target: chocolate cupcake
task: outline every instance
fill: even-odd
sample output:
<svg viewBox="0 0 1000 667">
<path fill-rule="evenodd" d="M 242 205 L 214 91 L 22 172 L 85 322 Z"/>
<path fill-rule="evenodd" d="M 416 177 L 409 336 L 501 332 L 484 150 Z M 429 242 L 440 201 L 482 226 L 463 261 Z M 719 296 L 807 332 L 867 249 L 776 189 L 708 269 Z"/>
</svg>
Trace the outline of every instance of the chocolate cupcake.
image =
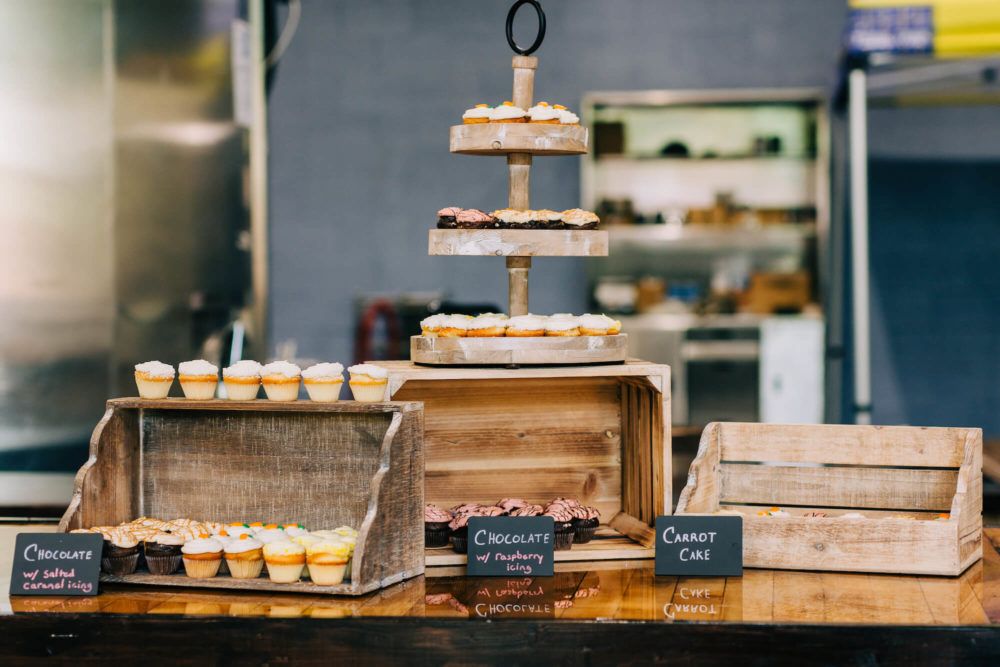
<svg viewBox="0 0 1000 667">
<path fill-rule="evenodd" d="M 453 229 L 457 228 L 456 216 L 462 211 L 461 207 L 446 207 L 441 209 L 437 212 L 438 218 L 437 227 L 443 229 Z"/>
<path fill-rule="evenodd" d="M 600 524 L 600 512 L 595 508 L 581 505 L 570 509 L 569 512 L 573 517 L 572 522 L 574 530 L 574 536 L 573 541 L 577 544 L 584 544 L 589 542 L 593 537 L 596 530 Z"/>
<path fill-rule="evenodd" d="M 438 548 L 448 546 L 449 542 L 450 531 L 449 524 L 453 518 L 451 513 L 432 504 L 425 505 L 425 548 Z"/>
<path fill-rule="evenodd" d="M 497 220 L 500 228 L 519 229 L 527 229 L 532 228 L 532 211 L 512 209 L 511 208 L 497 210 L 492 213 L 492 217 Z"/>
<path fill-rule="evenodd" d="M 143 541 L 143 550 L 147 567 L 152 575 L 169 575 L 177 572 L 182 561 L 182 554 L 181 549 L 186 540 L 178 534 L 163 532 Z"/>
<path fill-rule="evenodd" d="M 101 564 L 102 571 L 112 575 L 121 576 L 134 573 L 137 567 L 140 553 L 137 539 L 131 532 L 119 526 L 104 533 L 104 541 Z"/>
<path fill-rule="evenodd" d="M 504 498 L 497 502 L 496 506 L 504 510 L 506 513 L 510 514 L 515 510 L 530 505 L 527 501 L 517 498 Z"/>
<path fill-rule="evenodd" d="M 584 230 L 590 230 L 597 229 L 599 224 L 599 218 L 595 213 L 579 209 L 570 209 L 562 212 L 562 221 L 563 227 L 567 229 Z"/>
<path fill-rule="evenodd" d="M 552 210 L 544 209 L 542 210 L 532 211 L 532 228 L 541 229 L 560 229 L 564 227 L 563 222 L 563 213 Z"/>
<path fill-rule="evenodd" d="M 543 516 L 551 516 L 554 521 L 554 550 L 567 550 L 571 549 L 574 537 L 574 530 L 572 521 L 573 516 L 568 509 L 562 506 L 550 504 L 544 511 Z"/>
<path fill-rule="evenodd" d="M 543 511 L 544 511 L 542 505 L 531 504 L 527 504 L 523 506 L 509 511 L 509 515 L 513 517 L 533 517 L 542 515 Z"/>
<path fill-rule="evenodd" d="M 455 552 L 462 554 L 467 553 L 468 531 L 468 519 L 475 514 L 461 514 L 455 516 L 449 524 L 451 545 Z"/>
<path fill-rule="evenodd" d="M 478 209 L 466 209 L 459 212 L 456 216 L 456 222 L 457 228 L 464 229 L 478 229 L 499 228 L 501 223 L 490 215 Z"/>
</svg>

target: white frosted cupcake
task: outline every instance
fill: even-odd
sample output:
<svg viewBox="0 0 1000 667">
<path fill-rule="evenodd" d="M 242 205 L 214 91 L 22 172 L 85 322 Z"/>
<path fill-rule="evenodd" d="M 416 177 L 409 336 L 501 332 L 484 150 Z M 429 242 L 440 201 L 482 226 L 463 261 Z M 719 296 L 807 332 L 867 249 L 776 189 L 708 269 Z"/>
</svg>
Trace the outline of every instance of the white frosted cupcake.
<svg viewBox="0 0 1000 667">
<path fill-rule="evenodd" d="M 547 317 L 529 314 L 525 315 L 512 317 L 506 321 L 506 337 L 540 337 L 545 335 Z"/>
<path fill-rule="evenodd" d="M 214 397 L 218 381 L 218 367 L 205 360 L 200 359 L 192 361 L 181 362 L 178 367 L 178 378 L 186 398 L 194 400 L 207 400 Z"/>
<path fill-rule="evenodd" d="M 251 360 L 242 360 L 223 370 L 223 380 L 229 400 L 244 401 L 255 399 L 259 391 L 261 366 L 258 362 Z"/>
<path fill-rule="evenodd" d="M 286 539 L 265 544 L 263 548 L 264 559 L 267 565 L 268 576 L 273 583 L 293 583 L 299 580 L 301 576 L 306 563 L 306 548 Z"/>
<path fill-rule="evenodd" d="M 339 363 L 321 363 L 311 366 L 302 372 L 303 383 L 311 400 L 317 402 L 334 402 L 338 400 L 343 383 L 343 365 Z"/>
<path fill-rule="evenodd" d="M 465 111 L 462 116 L 463 124 L 477 124 L 489 122 L 491 110 L 493 109 L 486 104 L 477 104 L 473 107 Z"/>
<path fill-rule="evenodd" d="M 254 538 L 244 534 L 229 542 L 224 548 L 224 555 L 231 574 L 234 578 L 251 579 L 259 576 L 263 568 L 264 563 L 262 549 L 264 544 Z"/>
<path fill-rule="evenodd" d="M 310 575 L 314 583 L 321 585 L 336 585 L 343 582 L 351 552 L 350 546 L 340 541 L 325 540 L 311 545 L 307 549 L 307 555 L 306 559 L 309 567 Z"/>
<path fill-rule="evenodd" d="M 476 317 L 469 322 L 467 332 L 467 337 L 499 337 L 505 335 L 507 317 L 494 314 L 483 314 Z"/>
<path fill-rule="evenodd" d="M 546 102 L 543 101 L 528 109 L 529 123 L 556 124 L 560 124 L 560 111 L 551 106 Z"/>
<path fill-rule="evenodd" d="M 192 578 L 214 578 L 220 569 L 225 547 L 220 540 L 206 536 L 185 542 L 181 549 L 186 575 Z"/>
<path fill-rule="evenodd" d="M 377 402 L 385 400 L 386 390 L 388 382 L 388 370 L 371 364 L 361 364 L 347 368 L 350 375 L 349 383 L 355 400 L 362 402 Z"/>
<path fill-rule="evenodd" d="M 586 336 L 591 336 L 614 335 L 620 332 L 621 328 L 621 322 L 605 315 L 585 314 L 576 319 L 579 321 L 580 334 Z"/>
<path fill-rule="evenodd" d="M 580 118 L 574 113 L 562 105 L 557 104 L 552 107 L 559 112 L 559 123 L 565 125 L 579 125 Z"/>
<path fill-rule="evenodd" d="M 467 337 L 469 325 L 473 318 L 466 315 L 447 315 L 439 323 L 437 334 L 440 337 Z"/>
<path fill-rule="evenodd" d="M 301 369 L 296 365 L 287 361 L 274 361 L 262 367 L 260 373 L 261 379 L 268 399 L 278 402 L 287 402 L 297 400 L 301 378 Z"/>
<path fill-rule="evenodd" d="M 423 319 L 420 324 L 421 328 L 421 335 L 429 337 L 436 337 L 442 324 L 446 319 L 449 316 L 445 314 L 435 314 Z"/>
<path fill-rule="evenodd" d="M 545 326 L 545 335 L 550 336 L 571 337 L 580 335 L 580 324 L 578 318 L 561 314 L 562 315 L 549 317 Z"/>
<path fill-rule="evenodd" d="M 562 222 L 565 227 L 571 229 L 587 230 L 596 229 L 600 222 L 599 218 L 595 213 L 581 209 L 576 208 L 567 210 L 562 212 Z"/>
<path fill-rule="evenodd" d="M 488 118 L 490 123 L 523 123 L 527 122 L 527 112 L 522 108 L 515 106 L 511 101 L 505 101 L 500 105 L 490 110 Z"/>
<path fill-rule="evenodd" d="M 175 375 L 175 371 L 172 366 L 158 361 L 150 361 L 135 365 L 135 378 L 140 397 L 146 399 L 159 399 L 166 398 Z"/>
</svg>

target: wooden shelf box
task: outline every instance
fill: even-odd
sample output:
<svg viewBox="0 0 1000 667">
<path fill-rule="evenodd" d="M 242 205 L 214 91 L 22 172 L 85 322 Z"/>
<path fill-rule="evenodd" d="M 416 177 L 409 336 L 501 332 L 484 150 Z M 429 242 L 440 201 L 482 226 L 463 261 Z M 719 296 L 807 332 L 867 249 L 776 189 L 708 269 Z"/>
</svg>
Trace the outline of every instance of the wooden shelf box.
<svg viewBox="0 0 1000 667">
<path fill-rule="evenodd" d="M 712 423 L 705 430 L 677 509 L 677 514 L 735 511 L 744 515 L 744 563 L 747 567 L 956 576 L 982 557 L 982 433 L 980 429 L 818 425 L 791 425 Z M 794 516 L 783 518 L 757 515 L 761 508 L 779 506 Z M 809 511 L 825 511 L 827 518 L 801 516 Z M 865 519 L 839 518 L 852 512 L 864 514 Z"/>
<path fill-rule="evenodd" d="M 652 557 L 654 517 L 671 511 L 669 367 L 630 359 L 623 364 L 512 369 L 424 367 L 408 362 L 377 362 L 390 370 L 389 391 L 394 400 L 423 401 L 425 418 L 426 501 L 447 508 L 467 501 L 491 504 L 504 497 L 518 497 L 541 504 L 559 496 L 573 497 L 600 510 L 603 525 L 591 543 L 556 552 L 556 560 L 596 560 Z M 465 556 L 446 548 L 427 550 L 427 565 L 457 565 L 465 562 Z"/>
<path fill-rule="evenodd" d="M 141 571 L 123 578 L 103 577 L 108 581 L 145 584 L 359 595 L 423 573 L 423 413 L 420 403 L 311 402 L 150 400 L 127 398 L 108 401 L 107 411 L 91 437 L 89 459 L 77 474 L 73 499 L 60 524 L 60 530 L 118 524 L 144 515 L 166 519 L 185 517 L 226 522 L 245 521 L 300 522 L 314 530 L 349 525 L 359 530 L 350 581 L 337 586 L 319 586 L 306 581 L 295 584 L 273 584 L 269 579 L 239 580 L 224 575 L 211 579 L 192 579 L 182 574 L 157 577 Z"/>
</svg>

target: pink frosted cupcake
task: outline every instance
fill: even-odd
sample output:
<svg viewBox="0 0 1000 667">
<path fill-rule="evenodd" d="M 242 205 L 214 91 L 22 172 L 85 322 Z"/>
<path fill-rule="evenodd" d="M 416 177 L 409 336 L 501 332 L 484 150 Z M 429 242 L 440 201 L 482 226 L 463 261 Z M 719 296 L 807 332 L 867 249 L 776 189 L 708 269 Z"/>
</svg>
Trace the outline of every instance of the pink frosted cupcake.
<svg viewBox="0 0 1000 667">
<path fill-rule="evenodd" d="M 448 546 L 450 533 L 449 524 L 454 517 L 451 513 L 432 504 L 425 505 L 425 548 L 438 548 Z"/>
</svg>

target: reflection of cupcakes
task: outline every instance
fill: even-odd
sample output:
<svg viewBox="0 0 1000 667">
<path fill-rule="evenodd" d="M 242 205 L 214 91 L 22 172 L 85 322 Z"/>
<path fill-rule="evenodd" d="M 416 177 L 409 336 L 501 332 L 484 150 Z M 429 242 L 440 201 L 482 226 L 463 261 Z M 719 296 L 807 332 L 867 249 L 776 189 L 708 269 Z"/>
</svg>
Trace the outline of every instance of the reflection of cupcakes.
<svg viewBox="0 0 1000 667">
<path fill-rule="evenodd" d="M 428 337 L 436 337 L 442 324 L 448 316 L 444 314 L 435 314 L 423 319 L 420 323 L 421 329 L 421 335 Z"/>
<path fill-rule="evenodd" d="M 478 229 L 499 228 L 500 222 L 490 215 L 478 209 L 464 209 L 456 215 L 456 227 L 462 229 Z"/>
<path fill-rule="evenodd" d="M 371 364 L 352 365 L 348 370 L 350 377 L 349 383 L 355 400 L 361 402 L 377 402 L 386 400 L 386 392 L 388 381 L 388 370 Z"/>
<path fill-rule="evenodd" d="M 573 517 L 569 510 L 564 507 L 555 507 L 550 504 L 542 515 L 552 517 L 554 521 L 554 550 L 570 550 L 574 539 L 574 530 L 572 522 Z"/>
<path fill-rule="evenodd" d="M 300 579 L 306 560 L 306 548 L 288 540 L 266 543 L 263 552 L 270 580 L 275 583 L 294 583 Z"/>
<path fill-rule="evenodd" d="M 599 218 L 595 213 L 576 208 L 563 211 L 561 215 L 563 226 L 568 229 L 581 230 L 589 230 L 596 229 L 600 222 Z"/>
<path fill-rule="evenodd" d="M 178 378 L 183 391 L 186 398 L 194 400 L 208 400 L 214 397 L 218 381 L 218 367 L 207 361 L 199 359 L 180 363 L 178 367 Z"/>
<path fill-rule="evenodd" d="M 485 104 L 476 104 L 474 107 L 465 111 L 462 116 L 463 124 L 477 124 L 489 122 L 492 108 Z"/>
<path fill-rule="evenodd" d="M 260 373 L 265 392 L 269 400 L 280 402 L 295 401 L 298 397 L 301 374 L 301 369 L 295 364 L 285 361 L 274 361 L 262 367 Z"/>
<path fill-rule="evenodd" d="M 440 337 L 452 338 L 457 337 L 464 337 L 468 335 L 469 326 L 473 318 L 465 315 L 446 315 L 439 323 L 437 334 Z"/>
<path fill-rule="evenodd" d="M 159 399 L 166 398 L 173 380 L 175 372 L 173 367 L 158 361 L 151 361 L 135 365 L 135 379 L 140 397 L 146 399 Z"/>
<path fill-rule="evenodd" d="M 425 548 L 438 548 L 447 546 L 449 542 L 449 537 L 450 531 L 449 524 L 453 517 L 451 513 L 432 504 L 425 505 Z"/>
<path fill-rule="evenodd" d="M 438 218 L 437 227 L 443 229 L 453 229 L 457 227 L 456 216 L 462 211 L 461 207 L 447 207 L 440 209 L 437 213 Z"/>
<path fill-rule="evenodd" d="M 185 541 L 183 537 L 170 533 L 160 533 L 155 536 L 142 542 L 146 564 L 151 574 L 158 575 L 171 575 L 179 569 L 182 558 L 181 549 Z"/>
<path fill-rule="evenodd" d="M 472 319 L 468 324 L 467 337 L 499 337 L 504 336 L 506 328 L 506 318 L 504 317 L 492 314 L 482 314 Z"/>
<path fill-rule="evenodd" d="M 251 579 L 259 576 L 264 566 L 262 547 L 263 543 L 245 534 L 229 543 L 224 549 L 224 556 L 232 577 L 242 579 Z"/>
<path fill-rule="evenodd" d="M 342 584 L 346 572 L 351 550 L 349 545 L 340 541 L 324 540 L 308 547 L 306 561 L 309 567 L 310 577 L 315 584 L 328 586 Z"/>
<path fill-rule="evenodd" d="M 343 383 L 343 365 L 339 363 L 322 363 L 311 366 L 302 372 L 303 383 L 311 400 L 317 402 L 334 402 L 338 400 Z"/>
<path fill-rule="evenodd" d="M 560 112 L 551 106 L 546 102 L 543 101 L 528 109 L 528 117 L 530 123 L 543 124 L 560 124 Z"/>
<path fill-rule="evenodd" d="M 578 319 L 574 317 L 562 315 L 563 316 L 553 316 L 548 318 L 545 325 L 545 336 L 551 336 L 568 337 L 580 335 L 580 327 Z"/>
<path fill-rule="evenodd" d="M 223 380 L 229 400 L 245 401 L 255 399 L 259 391 L 261 366 L 258 362 L 251 360 L 242 360 L 223 370 Z"/>
<path fill-rule="evenodd" d="M 579 544 L 590 542 L 600 523 L 600 513 L 596 508 L 584 506 L 578 506 L 568 509 L 573 518 L 572 521 L 574 532 L 573 542 Z"/>
<path fill-rule="evenodd" d="M 489 111 L 489 122 L 494 123 L 523 123 L 527 122 L 527 112 L 523 109 L 514 105 L 511 101 L 506 101 Z"/>
<path fill-rule="evenodd" d="M 103 547 L 101 565 L 102 571 L 112 575 L 121 576 L 134 573 L 137 567 L 139 558 L 138 540 L 131 532 L 121 527 L 109 529 L 104 535 L 105 540 Z"/>
<path fill-rule="evenodd" d="M 579 323 L 580 330 L 580 334 L 586 336 L 600 336 L 617 334 L 621 328 L 621 322 L 605 315 L 585 314 L 577 318 Z"/>
<path fill-rule="evenodd" d="M 540 337 L 545 335 L 546 331 L 546 317 L 528 314 L 526 315 L 511 317 L 506 323 L 506 337 Z"/>
<path fill-rule="evenodd" d="M 186 542 L 182 548 L 183 560 L 187 576 L 191 578 L 202 579 L 215 577 L 220 568 L 223 555 L 224 547 L 221 541 L 203 534 L 199 538 Z"/>
</svg>

